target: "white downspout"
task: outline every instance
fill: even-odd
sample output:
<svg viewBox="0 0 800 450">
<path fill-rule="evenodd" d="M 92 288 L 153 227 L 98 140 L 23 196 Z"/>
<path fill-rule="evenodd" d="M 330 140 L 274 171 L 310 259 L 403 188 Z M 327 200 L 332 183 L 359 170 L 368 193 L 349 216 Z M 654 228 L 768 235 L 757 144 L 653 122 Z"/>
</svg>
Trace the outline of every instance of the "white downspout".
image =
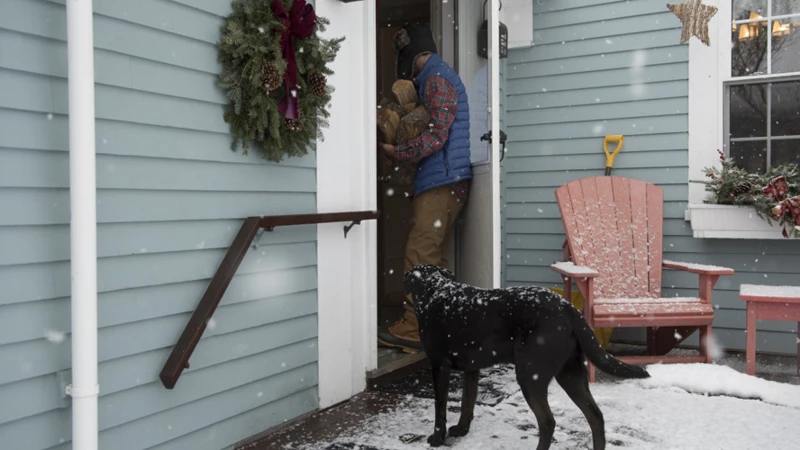
<svg viewBox="0 0 800 450">
<path fill-rule="evenodd" d="M 70 203 L 71 295 L 72 382 L 67 391 L 72 398 L 72 449 L 77 450 L 98 450 L 98 396 L 99 390 L 97 370 L 97 301 L 95 127 L 94 65 L 93 56 L 93 0 L 66 0 L 67 19 L 69 114 Z"/>
</svg>

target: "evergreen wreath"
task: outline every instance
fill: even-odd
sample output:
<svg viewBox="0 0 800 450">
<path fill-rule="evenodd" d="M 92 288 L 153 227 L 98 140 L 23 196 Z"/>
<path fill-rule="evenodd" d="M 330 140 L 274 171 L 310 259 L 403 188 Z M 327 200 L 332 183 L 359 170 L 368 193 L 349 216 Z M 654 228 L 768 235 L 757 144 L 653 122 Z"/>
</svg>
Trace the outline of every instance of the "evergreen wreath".
<svg viewBox="0 0 800 450">
<path fill-rule="evenodd" d="M 227 90 L 228 103 L 225 108 L 223 117 L 234 137 L 231 148 L 235 152 L 240 145 L 245 155 L 253 143 L 268 161 L 281 162 L 283 158 L 306 155 L 316 139 L 324 140 L 322 129 L 328 126 L 328 106 L 334 88 L 327 84 L 327 76 L 333 75 L 327 64 L 334 60 L 344 38 L 322 39 L 319 35 L 329 23 L 327 19 L 316 16 L 313 7 L 304 0 L 233 0 L 232 11 L 221 28 L 218 60 L 223 65 L 218 85 Z"/>
<path fill-rule="evenodd" d="M 721 169 L 714 167 L 703 169 L 708 180 L 693 182 L 706 184 L 705 190 L 711 194 L 705 203 L 723 204 L 752 207 L 760 218 L 765 219 L 771 224 L 774 219 L 782 226 L 784 237 L 800 238 L 800 170 L 797 164 L 787 164 L 771 167 L 763 174 L 751 173 L 740 167 L 730 158 L 726 158 L 722 152 L 718 150 L 721 162 Z"/>
</svg>

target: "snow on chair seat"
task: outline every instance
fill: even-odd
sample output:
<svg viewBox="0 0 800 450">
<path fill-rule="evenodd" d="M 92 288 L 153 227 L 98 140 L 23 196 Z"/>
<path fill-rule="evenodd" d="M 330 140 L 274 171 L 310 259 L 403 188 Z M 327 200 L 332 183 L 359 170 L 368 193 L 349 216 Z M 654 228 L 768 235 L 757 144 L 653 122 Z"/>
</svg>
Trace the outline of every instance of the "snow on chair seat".
<svg viewBox="0 0 800 450">
<path fill-rule="evenodd" d="M 593 307 L 595 326 L 623 327 L 630 322 L 641 322 L 642 319 L 647 320 L 649 325 L 658 326 L 679 325 L 683 326 L 692 325 L 710 325 L 713 320 L 714 309 L 711 304 L 703 302 L 699 298 L 689 299 L 626 299 L 598 300 Z"/>
</svg>

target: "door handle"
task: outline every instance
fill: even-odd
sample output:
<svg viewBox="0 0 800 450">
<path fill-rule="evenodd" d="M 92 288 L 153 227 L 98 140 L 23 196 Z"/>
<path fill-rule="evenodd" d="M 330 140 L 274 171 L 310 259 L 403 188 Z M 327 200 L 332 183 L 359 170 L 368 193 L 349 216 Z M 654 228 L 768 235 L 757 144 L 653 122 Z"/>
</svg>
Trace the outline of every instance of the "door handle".
<svg viewBox="0 0 800 450">
<path fill-rule="evenodd" d="M 507 141 L 507 137 L 506 133 L 502 130 L 500 130 L 500 144 L 502 145 L 500 162 L 504 159 L 506 142 Z M 490 131 L 481 136 L 480 141 L 488 141 L 491 145 L 492 141 L 491 129 Z"/>
</svg>

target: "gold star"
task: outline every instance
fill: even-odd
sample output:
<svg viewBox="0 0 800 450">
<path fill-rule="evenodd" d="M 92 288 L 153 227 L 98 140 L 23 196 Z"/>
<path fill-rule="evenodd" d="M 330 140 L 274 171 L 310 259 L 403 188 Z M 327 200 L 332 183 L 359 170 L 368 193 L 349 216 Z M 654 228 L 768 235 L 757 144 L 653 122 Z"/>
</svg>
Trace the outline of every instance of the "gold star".
<svg viewBox="0 0 800 450">
<path fill-rule="evenodd" d="M 703 5 L 701 0 L 689 0 L 685 3 L 675 4 L 667 4 L 668 8 L 679 18 L 682 24 L 681 40 L 681 44 L 687 42 L 691 36 L 695 36 L 706 45 L 710 47 L 710 39 L 708 35 L 708 27 L 710 19 L 717 13 L 718 7 Z"/>
</svg>

